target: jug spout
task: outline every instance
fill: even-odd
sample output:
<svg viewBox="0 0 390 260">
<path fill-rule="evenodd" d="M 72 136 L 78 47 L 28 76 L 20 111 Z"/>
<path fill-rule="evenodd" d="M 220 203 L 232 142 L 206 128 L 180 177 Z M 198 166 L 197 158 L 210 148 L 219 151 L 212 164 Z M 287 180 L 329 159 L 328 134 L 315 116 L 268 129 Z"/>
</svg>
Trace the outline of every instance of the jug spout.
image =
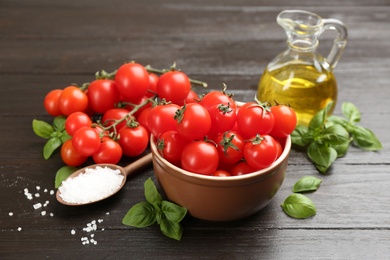
<svg viewBox="0 0 390 260">
<path fill-rule="evenodd" d="M 277 15 L 277 23 L 282 27 L 283 27 L 287 35 L 289 45 L 295 48 L 297 48 L 303 51 L 311 51 L 317 47 L 318 43 L 318 38 L 322 31 L 323 25 L 322 18 L 316 14 L 307 11 L 295 10 L 286 10 Z"/>
</svg>

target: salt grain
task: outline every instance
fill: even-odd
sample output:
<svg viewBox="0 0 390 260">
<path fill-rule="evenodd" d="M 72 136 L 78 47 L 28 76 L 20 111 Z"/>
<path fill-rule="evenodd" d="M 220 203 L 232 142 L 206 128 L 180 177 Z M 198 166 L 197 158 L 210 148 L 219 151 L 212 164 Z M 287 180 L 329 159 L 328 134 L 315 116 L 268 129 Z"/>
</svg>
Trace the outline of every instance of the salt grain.
<svg viewBox="0 0 390 260">
<path fill-rule="evenodd" d="M 33 205 L 34 210 L 35 209 L 38 209 L 42 207 L 42 204 L 41 203 L 37 203 Z"/>
<path fill-rule="evenodd" d="M 70 178 L 64 181 L 59 189 L 61 198 L 65 201 L 69 203 L 80 204 L 87 203 L 100 200 L 114 193 L 119 188 L 122 183 L 124 177 L 121 175 L 119 170 L 114 170 L 108 167 L 99 167 L 94 168 L 87 168 L 85 172 L 73 178 Z"/>
<path fill-rule="evenodd" d="M 75 235 L 76 234 L 76 230 L 72 229 L 71 231 L 71 235 Z"/>
<path fill-rule="evenodd" d="M 46 211 L 42 211 L 41 214 L 43 216 L 47 215 L 46 214 Z"/>
<path fill-rule="evenodd" d="M 17 230 L 20 231 L 23 229 L 20 227 L 19 226 Z"/>
<path fill-rule="evenodd" d="M 13 212 L 9 212 L 9 216 L 13 216 Z"/>
</svg>

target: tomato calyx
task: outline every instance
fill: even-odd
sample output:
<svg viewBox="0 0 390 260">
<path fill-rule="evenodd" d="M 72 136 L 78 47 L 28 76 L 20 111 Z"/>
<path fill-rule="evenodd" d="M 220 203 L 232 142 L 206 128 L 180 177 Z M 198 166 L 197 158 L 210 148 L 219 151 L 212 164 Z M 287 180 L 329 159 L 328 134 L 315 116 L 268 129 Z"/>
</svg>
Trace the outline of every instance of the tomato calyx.
<svg viewBox="0 0 390 260">
<path fill-rule="evenodd" d="M 227 152 L 229 148 L 231 148 L 237 151 L 239 151 L 239 148 L 232 142 L 236 135 L 234 134 L 233 134 L 229 137 L 227 137 L 227 133 L 226 131 L 223 135 L 223 137 L 219 144 L 219 145 L 223 147 L 223 153 L 227 156 L 228 156 L 228 152 Z"/>
<path fill-rule="evenodd" d="M 266 139 L 259 134 L 257 134 L 257 135 L 249 140 L 247 140 L 253 144 L 253 145 L 257 145 L 261 144 L 261 143 L 264 139 L 266 142 Z"/>
<path fill-rule="evenodd" d="M 175 114 L 174 119 L 177 120 L 178 123 L 181 123 L 183 119 L 185 111 L 187 107 L 187 106 L 185 103 L 181 108 L 176 111 Z"/>
<path fill-rule="evenodd" d="M 115 70 L 112 72 L 108 72 L 104 70 L 100 70 L 102 71 L 98 71 L 95 73 L 95 77 L 97 80 L 102 79 L 107 79 L 114 80 L 115 78 L 115 76 L 117 72 L 117 70 Z"/>
<path fill-rule="evenodd" d="M 224 114 L 231 113 L 233 111 L 230 106 L 230 103 L 226 104 L 228 105 L 222 104 L 221 104 L 217 106 L 218 110 L 222 112 Z"/>
</svg>

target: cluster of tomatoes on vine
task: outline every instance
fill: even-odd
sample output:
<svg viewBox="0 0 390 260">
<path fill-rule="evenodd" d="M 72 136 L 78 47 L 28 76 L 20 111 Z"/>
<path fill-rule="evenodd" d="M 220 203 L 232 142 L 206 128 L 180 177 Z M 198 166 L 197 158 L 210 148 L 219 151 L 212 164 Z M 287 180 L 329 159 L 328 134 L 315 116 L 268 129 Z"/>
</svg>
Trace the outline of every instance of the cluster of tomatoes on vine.
<svg viewBox="0 0 390 260">
<path fill-rule="evenodd" d="M 190 79 L 184 72 L 175 69 L 160 71 L 133 62 L 122 65 L 114 73 L 98 72 L 95 80 L 80 87 L 74 86 L 53 90 L 48 93 L 44 100 L 45 109 L 52 116 L 66 116 L 65 130 L 72 137 L 63 143 L 61 150 L 61 158 L 68 166 L 80 166 L 91 156 L 96 163 L 118 163 L 123 155 L 131 157 L 140 155 L 148 148 L 151 133 L 161 155 L 170 162 L 186 170 L 200 174 L 220 176 L 241 175 L 268 167 L 282 154 L 283 140 L 295 129 L 296 117 L 294 111 L 289 106 L 279 105 L 271 106 L 256 101 L 238 105 L 230 94 L 226 93 L 226 87 L 221 91 L 212 91 L 200 98 L 192 88 L 192 84 L 206 84 Z M 98 115 L 98 120 L 92 121 Z"/>
</svg>

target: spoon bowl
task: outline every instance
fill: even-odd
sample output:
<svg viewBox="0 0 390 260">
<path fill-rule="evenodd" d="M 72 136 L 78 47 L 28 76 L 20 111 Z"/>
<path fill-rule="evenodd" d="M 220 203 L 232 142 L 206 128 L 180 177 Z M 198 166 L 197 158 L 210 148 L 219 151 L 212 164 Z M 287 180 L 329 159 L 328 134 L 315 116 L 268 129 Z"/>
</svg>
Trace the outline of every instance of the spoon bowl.
<svg viewBox="0 0 390 260">
<path fill-rule="evenodd" d="M 78 206 L 85 205 L 97 202 L 105 199 L 112 196 L 122 189 L 122 188 L 126 182 L 128 176 L 135 174 L 139 169 L 144 167 L 152 162 L 152 153 L 148 153 L 148 154 L 135 161 L 124 167 L 119 166 L 114 164 L 96 164 L 84 167 L 76 171 L 66 179 L 73 178 L 85 173 L 87 169 L 94 169 L 97 167 L 103 167 L 101 168 L 107 167 L 113 170 L 119 170 L 121 176 L 123 176 L 122 182 L 118 188 L 110 194 L 95 200 L 86 202 L 78 203 L 69 202 L 63 199 L 61 195 L 61 189 L 60 189 L 62 185 L 57 189 L 56 196 L 57 201 L 64 205 L 73 206 Z"/>
</svg>

